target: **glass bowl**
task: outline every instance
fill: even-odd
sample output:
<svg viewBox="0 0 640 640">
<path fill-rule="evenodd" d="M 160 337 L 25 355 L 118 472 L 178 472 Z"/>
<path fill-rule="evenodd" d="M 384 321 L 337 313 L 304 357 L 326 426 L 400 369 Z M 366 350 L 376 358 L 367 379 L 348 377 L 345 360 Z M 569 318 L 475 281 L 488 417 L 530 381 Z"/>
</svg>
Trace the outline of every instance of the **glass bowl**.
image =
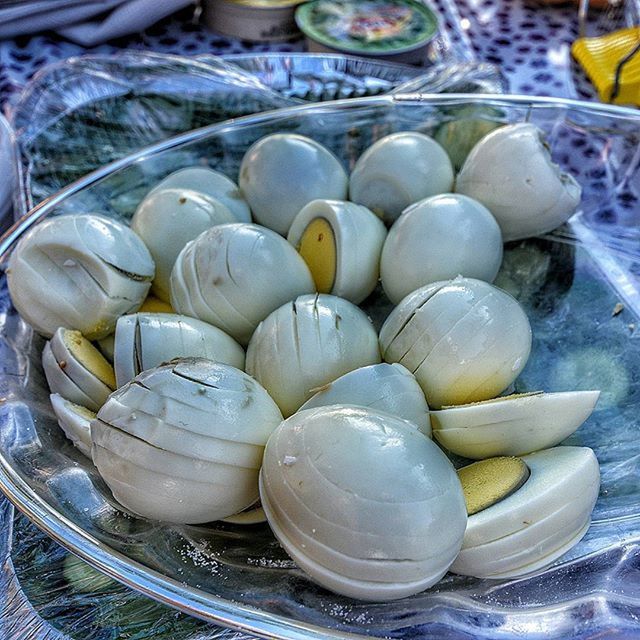
<svg viewBox="0 0 640 640">
<path fill-rule="evenodd" d="M 535 123 L 546 132 L 553 158 L 576 176 L 583 188 L 582 207 L 565 226 L 546 236 L 509 244 L 496 283 L 517 297 L 528 313 L 534 333 L 532 357 L 516 384 L 516 391 L 601 388 L 601 400 L 593 416 L 567 443 L 593 447 L 601 464 L 602 488 L 590 530 L 580 543 L 548 569 L 523 579 L 488 581 L 448 575 L 431 590 L 389 604 L 368 604 L 335 595 L 309 582 L 277 544 L 267 525 L 241 527 L 217 522 L 204 526 L 180 526 L 148 521 L 126 512 L 117 504 L 93 467 L 64 437 L 53 417 L 39 357 L 44 342 L 22 321 L 10 304 L 4 274 L 0 281 L 0 486 L 13 503 L 50 536 L 103 572 L 148 595 L 191 614 L 233 628 L 271 638 L 343 638 L 363 636 L 405 638 L 529 637 L 583 637 L 585 630 L 634 630 L 639 604 L 640 487 L 638 483 L 640 403 L 640 112 L 623 108 L 554 99 L 466 94 L 431 95 L 404 94 L 302 106 L 250 116 L 195 130 L 147 148 L 96 171 L 46 200 L 13 226 L 0 243 L 3 265 L 21 234 L 44 217 L 71 212 L 98 212 L 126 221 L 146 191 L 162 177 L 180 166 L 205 163 L 235 178 L 243 154 L 251 143 L 270 132 L 289 131 L 311 136 L 333 150 L 349 169 L 367 146 L 389 132 L 412 129 L 434 134 L 443 126 L 453 127 L 463 142 L 480 120 Z M 363 305 L 378 327 L 391 308 L 389 302 L 378 292 Z"/>
</svg>

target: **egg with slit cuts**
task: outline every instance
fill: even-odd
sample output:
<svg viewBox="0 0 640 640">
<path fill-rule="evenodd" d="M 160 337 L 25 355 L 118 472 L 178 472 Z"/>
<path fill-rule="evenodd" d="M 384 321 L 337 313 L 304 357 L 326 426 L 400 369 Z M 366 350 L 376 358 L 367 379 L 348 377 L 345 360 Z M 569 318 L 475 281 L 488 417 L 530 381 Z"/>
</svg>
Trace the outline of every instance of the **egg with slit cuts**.
<svg viewBox="0 0 640 640">
<path fill-rule="evenodd" d="M 400 418 L 361 407 L 335 405 L 301 411 L 284 421 L 269 438 L 260 475 L 260 496 L 269 524 L 281 544 L 298 566 L 320 585 L 344 596 L 371 601 L 388 601 L 417 593 L 436 583 L 445 573 L 460 549 L 466 524 L 466 512 L 460 484 L 452 465 L 436 445 L 413 426 Z"/>
<path fill-rule="evenodd" d="M 91 444 L 90 423 L 96 417 L 96 413 L 84 407 L 67 400 L 57 393 L 50 394 L 50 401 L 59 425 L 67 438 L 71 441 L 82 454 L 91 459 Z"/>
<path fill-rule="evenodd" d="M 22 237 L 10 257 L 7 272 L 8 286 L 12 301 L 21 316 L 40 334 L 50 338 L 59 326 L 78 330 L 89 339 L 102 338 L 112 332 L 119 316 L 137 310 L 147 295 L 154 275 L 154 262 L 143 242 L 133 231 L 121 223 L 108 218 L 92 214 L 75 214 L 55 217 L 37 224 Z"/>
<path fill-rule="evenodd" d="M 91 423 L 92 453 L 94 463 L 118 502 L 134 513 L 148 518 L 180 523 L 202 523 L 231 516 L 254 504 L 258 498 L 258 475 L 266 442 L 270 434 L 282 420 L 282 415 L 266 391 L 253 379 L 236 368 L 199 358 L 179 360 L 145 371 L 112 394 Z"/>
</svg>

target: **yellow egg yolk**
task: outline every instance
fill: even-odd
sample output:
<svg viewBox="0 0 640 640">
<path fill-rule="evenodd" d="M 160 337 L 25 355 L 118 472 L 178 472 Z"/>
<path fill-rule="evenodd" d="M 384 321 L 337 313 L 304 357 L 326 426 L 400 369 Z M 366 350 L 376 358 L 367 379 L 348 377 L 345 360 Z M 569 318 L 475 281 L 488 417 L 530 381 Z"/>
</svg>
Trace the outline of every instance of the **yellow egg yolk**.
<svg viewBox="0 0 640 640">
<path fill-rule="evenodd" d="M 334 230 L 325 218 L 316 218 L 307 226 L 301 238 L 298 250 L 310 270 L 318 292 L 323 293 L 330 293 L 334 285 L 337 266 L 337 253 Z"/>
<path fill-rule="evenodd" d="M 111 389 L 116 389 L 116 384 L 114 370 L 109 363 L 100 353 L 79 331 L 71 330 L 66 330 L 63 334 L 63 339 L 64 343 L 73 357 L 86 369 Z"/>
<path fill-rule="evenodd" d="M 515 492 L 525 483 L 530 474 L 529 468 L 522 459 L 515 457 L 496 457 L 474 463 L 458 470 L 458 476 L 462 485 L 468 515 L 473 515 L 499 502 Z"/>
<path fill-rule="evenodd" d="M 138 310 L 138 312 L 156 313 L 176 313 L 172 307 L 169 303 L 162 300 L 150 294 L 144 301 L 141 306 Z"/>
</svg>

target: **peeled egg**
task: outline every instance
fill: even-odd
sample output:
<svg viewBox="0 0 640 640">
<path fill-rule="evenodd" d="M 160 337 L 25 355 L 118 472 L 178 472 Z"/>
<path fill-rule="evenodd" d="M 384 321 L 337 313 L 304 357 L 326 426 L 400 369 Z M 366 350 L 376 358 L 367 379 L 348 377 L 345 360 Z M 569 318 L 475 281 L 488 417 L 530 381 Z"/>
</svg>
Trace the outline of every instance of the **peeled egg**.
<svg viewBox="0 0 640 640">
<path fill-rule="evenodd" d="M 319 584 L 339 594 L 364 600 L 383 601 L 401 598 L 421 591 L 436 583 L 445 573 L 460 549 L 466 522 L 466 514 L 461 487 L 452 465 L 434 443 L 404 420 L 365 408 L 338 405 L 300 411 L 285 421 L 274 431 L 267 444 L 260 476 L 260 496 L 269 524 L 280 543 L 300 568 Z"/>
<path fill-rule="evenodd" d="M 198 358 L 180 360 L 144 372 L 112 394 L 91 424 L 93 461 L 118 502 L 131 511 L 147 518 L 183 523 L 202 523 L 231 516 L 254 504 L 258 498 L 258 476 L 266 440 L 282 419 L 280 412 L 265 390 L 252 378 L 235 368 Z"/>
<path fill-rule="evenodd" d="M 259 140 L 250 147 L 243 158 L 240 169 L 239 184 L 257 222 L 285 236 L 295 217 L 304 206 L 313 200 L 321 198 L 343 200 L 347 197 L 348 177 L 341 163 L 328 149 L 311 139 L 298 134 L 272 134 Z"/>
<path fill-rule="evenodd" d="M 113 368 L 93 345 L 77 331 L 59 328 L 50 341 L 45 344 L 42 356 L 43 369 L 51 391 L 74 403 L 96 412 L 116 387 Z"/>
<path fill-rule="evenodd" d="M 480 459 L 498 456 L 518 456 L 557 445 L 574 433 L 591 414 L 600 395 L 600 391 L 576 391 L 572 392 L 519 394 L 471 404 L 447 408 L 430 413 L 435 440 L 454 453 L 472 459 Z"/>
<path fill-rule="evenodd" d="M 456 191 L 476 199 L 489 209 L 499 224 L 505 241 L 517 240 L 549 232 L 562 224 L 576 211 L 581 199 L 581 187 L 572 176 L 564 172 L 552 161 L 542 131 L 532 124 L 520 123 L 498 128 L 486 136 L 473 148 L 456 179 Z"/>
<path fill-rule="evenodd" d="M 566 446 L 549 449 L 525 456 L 519 461 L 527 467 L 527 476 L 519 487 L 503 496 L 493 495 L 489 506 L 469 516 L 462 549 L 451 567 L 452 572 L 476 577 L 497 579 L 523 576 L 548 566 L 577 543 L 588 529 L 592 511 L 598 496 L 600 479 L 598 461 L 590 448 Z M 492 492 L 497 481 L 504 485 L 505 468 L 504 458 L 491 458 L 458 470 L 469 503 L 468 494 Z"/>
<path fill-rule="evenodd" d="M 59 424 L 66 436 L 78 449 L 82 453 L 89 458 L 91 458 L 91 446 L 90 423 L 96 416 L 95 412 L 67 400 L 58 394 L 51 394 L 50 397 L 51 404 Z"/>
<path fill-rule="evenodd" d="M 442 194 L 417 202 L 406 209 L 390 230 L 382 251 L 380 266 L 382 284 L 386 294 L 394 304 L 419 287 L 438 281 L 454 278 L 459 275 L 491 282 L 496 277 L 502 261 L 503 245 L 499 226 L 489 211 L 484 206 L 470 198 L 457 194 Z"/>
<path fill-rule="evenodd" d="M 531 328 L 525 312 L 509 294 L 485 282 L 467 278 L 456 278 L 450 281 L 436 283 L 418 289 L 402 300 L 385 321 L 380 333 L 380 343 L 383 359 L 388 362 L 399 362 L 415 375 L 425 394 L 429 406 L 433 408 L 469 403 L 493 398 L 503 391 L 515 380 L 526 364 L 531 348 Z"/>
<path fill-rule="evenodd" d="M 266 388 L 285 416 L 291 415 L 319 388 L 353 369 L 381 362 L 376 333 L 369 319 L 358 307 L 343 299 L 325 294 L 303 295 L 277 309 L 261 322 L 251 339 L 247 350 L 246 371 Z"/>
<path fill-rule="evenodd" d="M 305 206 L 295 218 L 286 238 L 299 252 L 309 267 L 319 292 L 339 296 L 357 304 L 366 298 L 374 289 L 378 281 L 380 257 L 386 233 L 383 223 L 370 211 L 364 207 L 350 202 L 333 200 L 314 200 Z"/>
<path fill-rule="evenodd" d="M 426 436 L 431 437 L 431 428 L 428 406 L 421 388 L 413 375 L 403 365 L 380 363 L 353 370 L 321 388 L 306 402 L 299 408 L 302 410 L 331 405 L 354 405 L 366 407 L 376 411 L 382 411 L 403 419 L 413 424 Z"/>
<path fill-rule="evenodd" d="M 379 140 L 366 150 L 356 163 L 350 177 L 349 190 L 349 199 L 371 209 L 388 223 L 393 223 L 408 206 L 425 198 L 438 194 L 450 192 L 453 187 L 454 174 L 452 165 L 447 153 L 435 140 L 421 133 L 408 131 L 391 134 Z"/>
<path fill-rule="evenodd" d="M 114 361 L 117 386 L 120 387 L 143 371 L 177 358 L 192 357 L 202 357 L 223 364 L 227 364 L 244 370 L 245 357 L 244 350 L 235 340 L 216 327 L 195 318 L 175 314 L 153 313 L 138 313 L 121 317 L 116 327 Z"/>
<path fill-rule="evenodd" d="M 171 278 L 172 294 L 172 306 L 179 313 L 198 318 L 220 328 L 245 346 L 258 324 L 279 306 L 301 294 L 313 292 L 316 288 L 306 263 L 289 243 L 273 231 L 253 224 L 229 224 L 213 227 L 188 244 L 177 258 Z"/>
<path fill-rule="evenodd" d="M 7 273 L 10 294 L 17 311 L 37 332 L 49 338 L 61 326 L 76 329 L 89 339 L 101 338 L 112 332 L 118 317 L 137 310 L 147 294 L 154 274 L 154 264 L 150 254 L 140 238 L 126 226 L 113 220 L 95 215 L 79 214 L 61 216 L 46 220 L 29 230 L 18 243 L 10 258 Z"/>
<path fill-rule="evenodd" d="M 151 290 L 160 299 L 167 302 L 170 298 L 170 275 L 177 256 L 185 245 L 204 231 L 216 225 L 235 222 L 235 218 L 229 209 L 219 201 L 201 193 L 185 189 L 168 188 L 154 190 L 141 201 L 131 221 L 131 228 L 141 237 L 154 259 L 156 270 Z"/>
<path fill-rule="evenodd" d="M 170 174 L 161 181 L 149 194 L 159 190 L 173 188 L 188 190 L 192 190 L 213 198 L 224 205 L 233 215 L 236 222 L 251 222 L 251 212 L 236 183 L 223 174 L 206 167 L 194 166 L 178 170 Z"/>
</svg>

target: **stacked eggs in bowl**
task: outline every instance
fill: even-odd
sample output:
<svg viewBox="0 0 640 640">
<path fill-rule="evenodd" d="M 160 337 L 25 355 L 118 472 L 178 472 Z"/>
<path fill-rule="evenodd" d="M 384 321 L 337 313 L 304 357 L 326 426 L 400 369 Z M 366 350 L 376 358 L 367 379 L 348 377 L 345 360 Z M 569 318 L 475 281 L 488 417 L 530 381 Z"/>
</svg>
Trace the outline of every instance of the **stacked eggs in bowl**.
<svg viewBox="0 0 640 640">
<path fill-rule="evenodd" d="M 530 321 L 514 298 L 491 284 L 501 266 L 503 242 L 548 232 L 570 217 L 580 202 L 580 186 L 551 162 L 540 132 L 531 124 L 498 127 L 479 140 L 456 174 L 446 149 L 423 133 L 399 132 L 376 141 L 357 161 L 350 176 L 332 153 L 312 139 L 293 134 L 269 134 L 246 150 L 236 182 L 204 167 L 182 167 L 157 184 L 140 202 L 130 227 L 97 214 L 62 215 L 37 225 L 21 239 L 11 257 L 8 272 L 10 293 L 18 312 L 48 341 L 42 355 L 53 408 L 66 435 L 90 458 L 117 500 L 129 511 L 151 519 L 183 523 L 267 521 L 283 548 L 314 581 L 340 594 L 367 600 L 390 600 L 416 593 L 435 584 L 447 571 L 492 578 L 525 575 L 551 563 L 584 536 L 599 489 L 599 466 L 590 448 L 557 446 L 586 420 L 597 402 L 598 391 L 506 395 L 532 353 Z M 359 305 L 373 294 L 387 297 L 395 306 L 378 333 Z M 477 461 L 456 470 L 444 450 Z M 384 293 L 373 293 L 380 279 Z"/>
</svg>

